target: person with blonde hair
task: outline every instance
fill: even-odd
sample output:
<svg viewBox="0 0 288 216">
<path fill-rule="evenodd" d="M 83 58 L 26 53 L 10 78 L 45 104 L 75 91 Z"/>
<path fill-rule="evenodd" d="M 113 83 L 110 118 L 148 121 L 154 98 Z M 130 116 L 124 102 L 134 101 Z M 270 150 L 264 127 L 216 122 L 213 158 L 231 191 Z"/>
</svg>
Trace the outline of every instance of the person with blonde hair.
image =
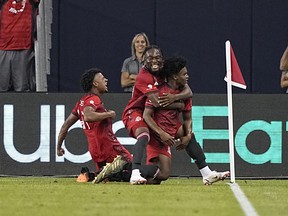
<svg viewBox="0 0 288 216">
<path fill-rule="evenodd" d="M 136 80 L 136 78 L 144 63 L 143 58 L 143 53 L 146 47 L 150 45 L 149 40 L 146 34 L 144 33 L 137 33 L 132 40 L 131 45 L 131 55 L 130 57 L 125 59 L 121 70 L 121 86 L 125 92 L 131 93 Z"/>
<path fill-rule="evenodd" d="M 280 63 L 280 69 L 282 72 L 280 84 L 281 88 L 286 88 L 286 93 L 288 93 L 288 46 L 287 46 L 281 58 Z"/>
<path fill-rule="evenodd" d="M 148 97 L 155 107 L 166 109 L 180 109 L 183 105 L 177 101 L 192 97 L 192 92 L 189 86 L 186 84 L 182 91 L 177 94 L 169 94 L 169 93 L 159 96 L 157 87 L 164 81 L 158 75 L 161 70 L 162 70 L 164 61 L 163 55 L 161 49 L 155 45 L 149 45 L 144 52 L 144 67 L 140 71 L 135 83 L 134 89 L 131 98 L 125 108 L 122 115 L 122 120 L 131 137 L 133 137 L 137 140 L 133 147 L 132 174 L 131 173 L 130 184 L 132 185 L 145 184 L 150 182 L 145 177 L 143 171 L 140 170 L 145 153 L 147 144 L 149 143 L 150 137 L 150 132 L 148 126 L 143 118 L 143 112 L 145 107 L 145 103 Z"/>
</svg>

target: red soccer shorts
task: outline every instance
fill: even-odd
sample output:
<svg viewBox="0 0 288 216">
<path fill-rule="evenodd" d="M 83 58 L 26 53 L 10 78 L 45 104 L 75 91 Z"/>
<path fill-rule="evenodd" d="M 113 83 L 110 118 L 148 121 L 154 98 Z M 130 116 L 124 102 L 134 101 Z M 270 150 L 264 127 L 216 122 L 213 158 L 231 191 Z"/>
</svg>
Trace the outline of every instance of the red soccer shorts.
<svg viewBox="0 0 288 216">
<path fill-rule="evenodd" d="M 125 126 L 129 132 L 129 135 L 132 137 L 136 138 L 135 133 L 136 129 L 141 127 L 145 127 L 148 128 L 148 126 L 144 120 L 143 117 L 143 111 L 141 110 L 129 110 L 123 115 L 123 119 L 122 119 Z"/>
<path fill-rule="evenodd" d="M 148 145 L 147 146 L 146 151 L 147 149 L 147 161 L 146 159 L 147 164 L 152 164 L 152 159 L 156 158 L 160 155 L 159 154 L 165 155 L 170 158 L 172 157 L 171 155 L 171 151 L 170 147 L 166 145 L 161 143 L 161 142 L 157 140 L 152 136 Z"/>
</svg>

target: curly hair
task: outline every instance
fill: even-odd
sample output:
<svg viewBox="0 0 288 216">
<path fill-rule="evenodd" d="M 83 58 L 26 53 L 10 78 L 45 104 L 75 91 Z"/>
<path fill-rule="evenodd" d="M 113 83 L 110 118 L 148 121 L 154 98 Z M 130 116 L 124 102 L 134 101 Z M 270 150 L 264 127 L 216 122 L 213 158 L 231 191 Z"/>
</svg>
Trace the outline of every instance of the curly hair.
<svg viewBox="0 0 288 216">
<path fill-rule="evenodd" d="M 175 56 L 170 58 L 169 58 L 164 61 L 164 66 L 160 74 L 161 77 L 167 79 L 175 74 L 179 73 L 181 69 L 183 69 L 186 65 L 187 62 L 186 59 L 180 56 Z"/>
<path fill-rule="evenodd" d="M 87 70 L 82 74 L 81 78 L 80 83 L 83 91 L 87 93 L 91 90 L 93 83 L 94 78 L 97 73 L 102 73 L 102 70 L 97 68 L 92 68 Z"/>
</svg>

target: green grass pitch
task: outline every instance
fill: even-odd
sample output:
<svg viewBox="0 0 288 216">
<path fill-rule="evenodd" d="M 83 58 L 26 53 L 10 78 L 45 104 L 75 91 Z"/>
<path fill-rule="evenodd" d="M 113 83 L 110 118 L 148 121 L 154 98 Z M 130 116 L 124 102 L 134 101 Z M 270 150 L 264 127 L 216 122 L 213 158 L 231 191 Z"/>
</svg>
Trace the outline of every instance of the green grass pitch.
<svg viewBox="0 0 288 216">
<path fill-rule="evenodd" d="M 223 216 L 228 215 L 239 216 L 245 215 L 229 186 L 229 180 L 223 181 L 210 186 L 204 186 L 200 178 L 172 178 L 164 182 L 160 185 L 130 185 L 126 183 L 111 182 L 93 185 L 92 183 L 77 183 L 75 178 L 37 177 L 0 177 L 0 209 L 1 215 L 58 216 L 62 215 L 69 216 L 85 215 L 102 216 L 145 216 L 149 215 L 162 216 L 191 216 L 195 215 L 204 216 L 216 215 Z M 288 197 L 288 180 L 236 180 L 236 182 L 241 188 L 257 212 L 259 216 L 267 216 L 288 215 L 288 207 L 287 203 Z"/>
</svg>

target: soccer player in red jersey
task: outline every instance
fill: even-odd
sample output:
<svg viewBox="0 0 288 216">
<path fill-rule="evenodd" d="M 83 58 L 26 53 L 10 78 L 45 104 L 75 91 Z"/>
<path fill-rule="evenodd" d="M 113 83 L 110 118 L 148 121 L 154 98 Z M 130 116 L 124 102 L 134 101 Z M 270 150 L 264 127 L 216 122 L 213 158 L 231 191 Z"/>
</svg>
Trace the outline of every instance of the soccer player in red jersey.
<svg viewBox="0 0 288 216">
<path fill-rule="evenodd" d="M 117 140 L 116 136 L 112 130 L 112 121 L 115 116 L 115 111 L 111 110 L 107 110 L 101 100 L 100 96 L 108 91 L 107 84 L 108 80 L 104 76 L 101 70 L 96 68 L 88 69 L 82 76 L 81 81 L 82 90 L 86 93 L 76 104 L 70 115 L 68 117 L 63 124 L 58 135 L 57 152 L 57 156 L 62 156 L 66 151 L 61 147 L 70 127 L 77 121 L 80 120 L 88 142 L 88 148 L 97 170 L 101 171 L 94 180 L 93 183 L 99 183 L 108 177 L 108 180 L 129 181 L 131 174 L 131 165 L 132 157 L 129 151 Z M 140 168 L 141 172 L 144 173 L 145 178 L 153 178 L 159 167 L 152 165 L 142 165 Z M 110 176 L 114 174 L 118 177 Z"/>
<path fill-rule="evenodd" d="M 184 107 L 182 110 L 183 124 L 180 118 L 180 111 L 176 109 L 159 109 L 155 108 L 149 99 L 147 99 L 143 116 L 144 119 L 151 129 L 151 138 L 147 148 L 147 163 L 155 164 L 159 167 L 159 171 L 153 180 L 160 182 L 167 179 L 170 175 L 171 159 L 171 154 L 170 147 L 175 145 L 177 151 L 185 149 L 189 156 L 194 159 L 202 175 L 204 184 L 209 185 L 220 180 L 224 180 L 230 174 L 229 171 L 221 172 L 211 171 L 207 165 L 205 156 L 203 151 L 199 144 L 196 140 L 193 132 L 192 131 L 192 99 L 190 98 L 183 101 Z M 189 77 L 186 65 L 186 60 L 181 57 L 172 57 L 174 58 L 167 59 L 164 64 L 163 75 L 168 81 L 163 83 L 158 87 L 159 95 L 169 92 L 171 94 L 176 94 L 180 92 L 187 83 Z"/>
<path fill-rule="evenodd" d="M 108 163 L 112 163 L 117 156 L 120 155 L 115 162 L 119 166 L 112 172 L 117 172 L 123 169 L 123 166 L 131 161 L 132 157 L 129 151 L 125 147 L 120 144 L 112 130 L 112 121 L 116 115 L 114 110 L 107 110 L 101 100 L 100 96 L 108 91 L 107 84 L 107 80 L 100 69 L 94 68 L 88 70 L 82 75 L 81 82 L 82 88 L 86 93 L 76 104 L 71 113 L 65 121 L 62 126 L 58 136 L 57 151 L 57 156 L 62 156 L 66 151 L 61 147 L 70 127 L 77 121 L 80 120 L 83 129 L 87 138 L 88 144 L 88 149 L 95 164 L 96 170 L 100 170 L 102 168 Z"/>
<path fill-rule="evenodd" d="M 132 94 L 132 97 L 124 110 L 122 117 L 125 126 L 128 130 L 130 135 L 131 136 L 137 139 L 133 150 L 132 173 L 130 180 L 130 183 L 133 184 L 145 183 L 146 179 L 142 177 L 139 168 L 141 165 L 142 160 L 146 147 L 146 146 L 150 139 L 149 129 L 142 116 L 145 105 L 146 99 L 149 98 L 152 102 L 155 107 L 166 107 L 166 109 L 173 109 L 179 108 L 179 103 L 172 103 L 178 100 L 187 98 L 192 97 L 192 91 L 187 84 L 180 93 L 175 95 L 171 94 L 165 94 L 164 93 L 162 97 L 158 97 L 158 91 L 157 86 L 164 80 L 158 79 L 158 72 L 162 69 L 163 65 L 163 56 L 160 48 L 154 45 L 146 47 L 144 54 L 144 67 L 140 71 L 137 77 Z"/>
</svg>

